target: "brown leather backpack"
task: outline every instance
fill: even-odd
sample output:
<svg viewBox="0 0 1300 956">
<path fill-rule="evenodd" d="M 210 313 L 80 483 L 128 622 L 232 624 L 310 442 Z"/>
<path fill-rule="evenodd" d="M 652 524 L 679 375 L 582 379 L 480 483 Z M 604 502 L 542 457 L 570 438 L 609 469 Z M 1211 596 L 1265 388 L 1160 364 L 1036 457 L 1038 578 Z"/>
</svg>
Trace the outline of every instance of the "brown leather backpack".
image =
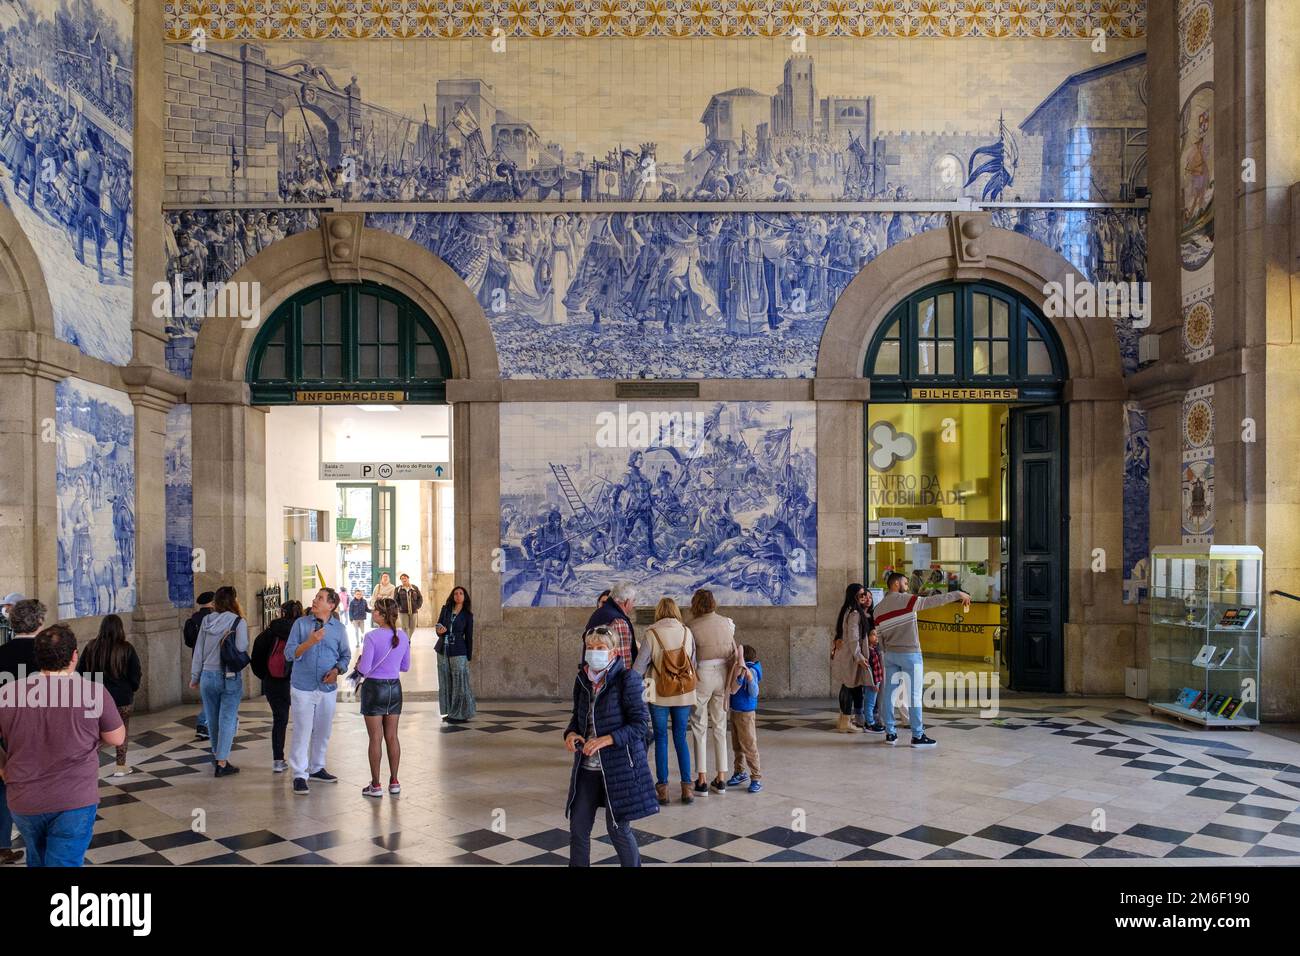
<svg viewBox="0 0 1300 956">
<path fill-rule="evenodd" d="M 655 648 L 659 653 L 653 655 L 655 674 L 655 690 L 656 698 L 668 698 L 680 696 L 692 692 L 696 689 L 698 678 L 688 650 L 688 643 L 694 640 L 689 628 L 685 628 L 685 634 L 681 647 L 674 650 L 664 649 L 652 627 L 651 631 L 655 644 Z"/>
</svg>

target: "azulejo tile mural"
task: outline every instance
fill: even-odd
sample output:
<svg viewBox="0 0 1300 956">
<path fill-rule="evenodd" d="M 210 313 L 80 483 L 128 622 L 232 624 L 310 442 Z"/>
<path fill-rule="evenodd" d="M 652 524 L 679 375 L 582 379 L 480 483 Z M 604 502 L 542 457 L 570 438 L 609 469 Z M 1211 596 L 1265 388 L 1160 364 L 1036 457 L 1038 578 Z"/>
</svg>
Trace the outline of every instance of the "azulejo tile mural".
<svg viewBox="0 0 1300 956">
<path fill-rule="evenodd" d="M 164 447 L 166 518 L 166 553 L 169 600 L 177 607 L 191 607 L 194 597 L 193 572 L 192 433 L 192 410 L 189 404 L 179 404 L 170 409 L 167 416 Z"/>
<path fill-rule="evenodd" d="M 170 0 L 164 4 L 166 38 L 192 42 L 196 30 L 213 39 L 307 39 L 523 37 L 780 37 L 802 31 L 809 36 L 878 37 L 1036 37 L 1091 38 L 1097 28 L 1114 37 L 1141 37 L 1145 34 L 1146 0 L 849 0 L 833 3 L 802 3 L 773 0 L 552 0 L 533 3 L 510 1 L 454 4 L 432 0 L 315 0 L 278 4 L 213 4 L 203 0 Z"/>
<path fill-rule="evenodd" d="M 56 335 L 88 355 L 120 366 L 131 359 L 132 282 L 133 266 L 131 227 L 133 96 L 133 18 L 131 5 L 120 0 L 8 0 L 0 6 L 0 200 L 13 212 L 40 261 L 53 307 Z"/>
<path fill-rule="evenodd" d="M 734 605 L 815 605 L 816 513 L 815 411 L 813 403 L 745 402 L 644 402 L 640 403 L 506 404 L 501 407 L 501 519 L 503 599 L 506 606 L 594 606 L 598 593 L 620 579 L 637 583 L 647 604 L 666 594 L 682 603 L 698 587 L 712 588 L 720 603 Z"/>
<path fill-rule="evenodd" d="M 167 85 L 164 150 L 167 198 L 175 203 L 513 201 L 517 200 L 654 201 L 844 200 L 1129 201 L 1145 193 L 1146 63 L 1142 41 L 1113 40 L 1102 54 L 1076 41 L 870 41 L 870 57 L 859 42 L 832 37 L 794 54 L 781 42 L 688 40 L 660 56 L 657 41 L 519 41 L 498 55 L 488 44 L 429 41 L 212 44 L 200 52 L 179 44 L 166 48 Z"/>
<path fill-rule="evenodd" d="M 449 214 L 405 212 L 368 214 L 367 223 L 418 243 L 445 260 L 466 282 L 481 303 L 492 327 L 504 378 L 761 378 L 812 377 L 825 322 L 840 293 L 860 270 L 886 248 L 948 221 L 943 213 L 850 214 L 673 213 Z M 1138 210 L 1023 210 L 997 212 L 994 222 L 1050 246 L 1095 281 L 1146 281 L 1146 214 Z M 241 264 L 275 239 L 317 227 L 317 212 L 310 209 L 184 210 L 167 214 L 173 255 L 169 271 L 186 281 L 217 282 L 229 279 Z M 199 316 L 169 320 L 168 369 L 188 377 Z M 1128 319 L 1116 319 L 1115 329 L 1127 370 L 1137 368 L 1137 333 Z"/>
<path fill-rule="evenodd" d="M 58 572 L 59 618 L 68 618 L 131 611 L 135 606 L 134 437 L 134 410 L 127 394 L 73 378 L 66 378 L 56 385 Z"/>
</svg>

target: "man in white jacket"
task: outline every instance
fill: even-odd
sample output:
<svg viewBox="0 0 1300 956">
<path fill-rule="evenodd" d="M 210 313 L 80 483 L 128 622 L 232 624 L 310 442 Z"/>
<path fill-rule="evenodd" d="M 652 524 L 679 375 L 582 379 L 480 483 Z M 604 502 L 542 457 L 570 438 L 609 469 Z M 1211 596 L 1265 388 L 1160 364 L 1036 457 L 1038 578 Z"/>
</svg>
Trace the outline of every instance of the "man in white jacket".
<svg viewBox="0 0 1300 956">
<path fill-rule="evenodd" d="M 894 698 L 898 692 L 893 689 L 903 683 L 909 702 L 909 718 L 913 747 L 933 748 L 938 743 L 925 735 L 922 717 L 923 663 L 917 621 L 917 611 L 961 600 L 964 610 L 969 610 L 971 598 L 966 592 L 958 591 L 927 597 L 912 596 L 907 576 L 898 572 L 891 572 L 886 579 L 887 594 L 874 607 L 874 618 L 884 658 L 886 696 L 882 703 L 886 733 L 884 742 L 893 746 L 897 741 Z"/>
</svg>

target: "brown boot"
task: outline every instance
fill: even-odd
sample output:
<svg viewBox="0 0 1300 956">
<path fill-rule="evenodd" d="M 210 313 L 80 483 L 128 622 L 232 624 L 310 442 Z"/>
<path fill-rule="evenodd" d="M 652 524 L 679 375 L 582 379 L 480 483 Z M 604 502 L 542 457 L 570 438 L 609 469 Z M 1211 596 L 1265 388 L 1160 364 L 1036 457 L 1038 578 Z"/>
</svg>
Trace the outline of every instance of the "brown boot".
<svg viewBox="0 0 1300 956">
<path fill-rule="evenodd" d="M 693 785 L 689 782 L 681 782 L 681 802 L 684 804 L 692 804 L 694 799 Z"/>
<path fill-rule="evenodd" d="M 836 728 L 836 732 L 843 733 L 852 733 L 854 729 L 851 722 L 851 716 L 844 714 L 839 714 Z"/>
<path fill-rule="evenodd" d="M 656 784 L 655 788 L 658 802 L 661 805 L 668 805 L 670 801 L 668 793 L 668 784 Z"/>
</svg>

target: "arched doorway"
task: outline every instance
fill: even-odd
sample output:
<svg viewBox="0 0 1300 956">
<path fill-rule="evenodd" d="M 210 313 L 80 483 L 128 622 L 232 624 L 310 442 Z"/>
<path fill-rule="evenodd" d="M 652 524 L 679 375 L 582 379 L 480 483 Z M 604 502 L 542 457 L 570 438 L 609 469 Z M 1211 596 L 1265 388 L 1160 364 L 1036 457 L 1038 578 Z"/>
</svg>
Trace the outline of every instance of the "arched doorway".
<svg viewBox="0 0 1300 956">
<path fill-rule="evenodd" d="M 1063 689 L 1069 693 L 1122 693 L 1124 685 L 1123 661 L 1136 654 L 1137 618 L 1134 608 L 1123 604 L 1122 560 L 1124 517 L 1123 451 L 1115 436 L 1123 434 L 1126 388 L 1117 338 L 1108 321 L 1044 314 L 1047 283 L 1087 282 L 1069 262 L 1047 246 L 1014 231 L 994 228 L 988 213 L 954 213 L 945 228 L 933 228 L 886 250 L 865 266 L 840 295 L 828 319 L 819 348 L 815 385 L 818 407 L 819 513 L 844 516 L 843 548 L 819 555 L 819 574 L 845 582 L 863 580 L 862 558 L 868 539 L 864 505 L 867 462 L 866 413 L 893 386 L 866 375 L 868 351 L 901 302 L 937 283 L 987 283 L 1019 297 L 1054 335 L 1065 377 L 1057 391 L 1060 434 L 1069 440 L 1068 480 L 1061 484 L 1061 509 L 1071 520 L 1069 536 L 1062 542 L 1063 572 L 1055 597 L 1063 619 Z M 844 459 L 844 468 L 863 477 L 857 484 L 838 481 L 828 449 Z M 932 335 L 937 360 L 941 335 Z"/>
<path fill-rule="evenodd" d="M 1019 690 L 1058 692 L 1064 689 L 1065 558 L 1068 533 L 1064 507 L 1067 445 L 1059 401 L 1068 373 L 1059 339 L 1050 324 L 1023 296 L 994 282 L 937 282 L 909 295 L 892 308 L 869 343 L 862 373 L 872 382 L 871 399 L 864 412 L 866 553 L 867 578 L 879 587 L 890 570 L 908 573 L 914 593 L 927 594 L 961 589 L 973 596 L 971 611 L 961 612 L 951 605 L 920 613 L 921 646 L 931 667 L 944 660 L 956 669 L 991 665 L 1004 685 Z"/>
<path fill-rule="evenodd" d="M 384 401 L 377 404 L 443 409 L 450 421 L 453 496 L 459 504 L 447 518 L 454 527 L 454 563 L 461 582 L 474 589 L 476 616 L 487 621 L 499 616 L 499 585 L 490 567 L 499 494 L 498 404 L 500 400 L 499 366 L 490 327 L 475 296 L 441 259 L 409 240 L 365 226 L 361 213 L 322 214 L 320 228 L 276 242 L 245 263 L 229 282 L 258 284 L 264 321 L 260 325 L 214 314 L 203 321 L 196 340 L 189 401 L 192 406 L 194 546 L 202 549 L 206 567 L 194 575 L 196 592 L 231 583 L 250 598 L 282 571 L 267 565 L 267 461 L 281 452 L 267 445 L 268 418 L 277 410 L 312 407 L 297 397 L 300 391 L 390 390 L 405 392 L 405 401 Z M 338 295 L 339 318 L 326 328 L 328 296 Z M 396 334 L 384 328 L 383 315 L 396 309 Z M 372 304 L 379 328 L 364 328 Z M 492 523 L 471 520 L 479 511 L 493 515 Z M 319 332 L 303 331 L 315 315 Z M 345 307 L 355 319 L 341 320 Z M 316 465 L 315 442 L 309 456 Z"/>
</svg>

